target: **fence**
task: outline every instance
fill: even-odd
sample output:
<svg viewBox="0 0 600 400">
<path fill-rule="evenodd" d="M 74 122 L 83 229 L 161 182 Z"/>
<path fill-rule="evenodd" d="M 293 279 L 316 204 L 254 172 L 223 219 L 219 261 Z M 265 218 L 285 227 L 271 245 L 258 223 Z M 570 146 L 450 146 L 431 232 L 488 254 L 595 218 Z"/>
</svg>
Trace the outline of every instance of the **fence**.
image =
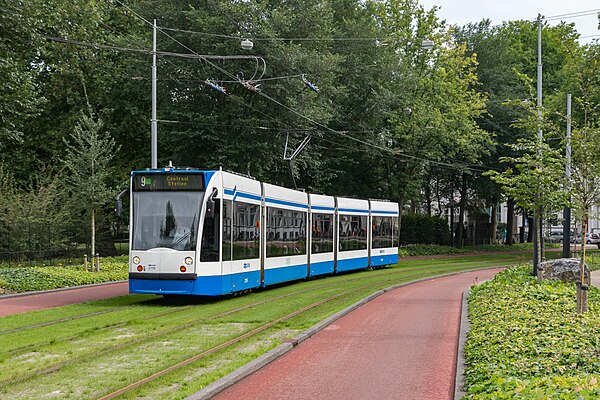
<svg viewBox="0 0 600 400">
<path fill-rule="evenodd" d="M 60 259 L 66 264 L 81 262 L 84 254 L 91 254 L 90 243 L 89 227 L 84 224 L 61 226 L 39 223 L 33 223 L 17 225 L 0 222 L 0 261 L 7 261 L 37 264 L 46 260 L 53 260 Z M 125 236 L 126 232 L 109 227 L 97 231 L 97 246 L 100 252 L 106 252 L 107 246 L 112 246 L 113 255 L 119 253 L 114 246 L 115 232 L 119 232 L 119 236 Z"/>
</svg>

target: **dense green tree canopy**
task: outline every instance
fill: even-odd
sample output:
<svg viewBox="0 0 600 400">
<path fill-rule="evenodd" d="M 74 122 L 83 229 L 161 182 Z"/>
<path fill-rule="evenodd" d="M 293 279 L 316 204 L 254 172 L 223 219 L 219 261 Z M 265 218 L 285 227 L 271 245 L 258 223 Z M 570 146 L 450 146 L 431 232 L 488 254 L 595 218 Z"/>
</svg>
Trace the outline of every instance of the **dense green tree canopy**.
<svg viewBox="0 0 600 400">
<path fill-rule="evenodd" d="M 150 166 L 150 137 L 152 20 L 158 24 L 158 165 L 172 161 L 176 165 L 226 169 L 247 173 L 266 181 L 287 186 L 293 184 L 283 157 L 286 140 L 291 148 L 309 136 L 309 144 L 293 161 L 290 167 L 299 186 L 312 191 L 390 199 L 415 209 L 422 197 L 453 205 L 459 187 L 465 198 L 481 197 L 495 203 L 503 196 L 500 188 L 481 175 L 483 170 L 504 168 L 497 159 L 520 156 L 508 145 L 532 133 L 514 124 L 524 113 L 507 100 L 533 100 L 523 77 L 535 78 L 536 24 L 517 20 L 493 28 L 487 20 L 461 28 L 449 27 L 436 16 L 437 8 L 427 9 L 414 0 L 323 0 L 216 1 L 118 0 L 104 1 L 2 0 L 4 11 L 0 16 L 0 163 L 4 181 L 11 182 L 11 192 L 36 190 L 42 180 L 39 170 L 63 183 L 67 173 L 59 168 L 65 155 L 64 140 L 75 130 L 82 112 L 103 120 L 103 131 L 119 146 L 107 168 L 107 185 L 115 189 L 123 185 L 130 170 Z M 572 90 L 576 99 L 575 121 L 580 124 L 598 122 L 598 45 L 580 46 L 572 25 L 544 26 L 544 82 L 549 118 L 560 124 L 561 96 Z M 240 40 L 252 39 L 253 50 L 242 50 Z M 433 40 L 433 49 L 422 48 L 423 40 Z M 552 143 L 560 146 L 560 133 Z"/>
</svg>

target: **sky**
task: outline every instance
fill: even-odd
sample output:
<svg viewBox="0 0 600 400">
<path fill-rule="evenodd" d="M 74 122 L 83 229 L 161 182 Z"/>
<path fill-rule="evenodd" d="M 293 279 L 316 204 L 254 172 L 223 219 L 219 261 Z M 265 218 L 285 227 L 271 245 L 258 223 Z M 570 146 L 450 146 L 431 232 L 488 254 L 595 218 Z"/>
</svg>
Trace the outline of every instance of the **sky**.
<svg viewBox="0 0 600 400">
<path fill-rule="evenodd" d="M 600 10 L 600 0 L 579 0 L 575 1 L 561 0 L 418 0 L 427 10 L 436 5 L 441 7 L 437 14 L 449 24 L 465 25 L 470 22 L 478 22 L 485 18 L 491 19 L 492 24 L 499 24 L 505 21 L 521 19 L 532 20 L 537 18 L 539 12 L 545 17 L 549 17 L 586 11 L 597 10 L 595 14 L 578 17 L 564 17 L 565 22 L 575 22 L 577 31 L 583 36 L 599 35 L 597 14 Z M 594 39 L 600 39 L 600 35 L 595 38 L 581 38 L 581 43 L 587 43 Z M 561 20 L 549 21 L 551 25 L 557 24 Z"/>
</svg>

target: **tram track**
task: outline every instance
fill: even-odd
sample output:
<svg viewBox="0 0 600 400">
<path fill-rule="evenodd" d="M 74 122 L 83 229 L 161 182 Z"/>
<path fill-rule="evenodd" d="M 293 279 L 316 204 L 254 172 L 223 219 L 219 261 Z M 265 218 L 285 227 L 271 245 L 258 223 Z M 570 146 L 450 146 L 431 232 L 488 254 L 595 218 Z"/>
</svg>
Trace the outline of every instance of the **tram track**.
<svg viewBox="0 0 600 400">
<path fill-rule="evenodd" d="M 92 333 L 96 333 L 108 330 L 125 326 L 138 321 L 146 321 L 151 319 L 183 312 L 194 306 L 182 306 L 181 308 L 159 312 L 155 314 L 141 318 L 133 319 L 103 326 L 104 327 L 95 327 L 79 332 L 75 335 L 65 337 L 51 340 L 45 342 L 37 343 L 32 346 L 25 346 L 0 353 L 0 357 L 5 356 L 12 356 L 21 353 L 34 351 L 44 346 L 68 341 L 72 341 L 77 339 L 81 339 L 82 335 L 86 335 Z M 119 309 L 127 308 L 129 307 L 122 307 Z M 42 327 L 47 325 L 38 325 Z M 19 332 L 20 330 L 14 331 Z"/>
<path fill-rule="evenodd" d="M 77 333 L 77 334 L 61 338 L 53 339 L 30 346 L 25 346 L 2 352 L 0 352 L 0 357 L 9 357 L 29 352 L 35 351 L 46 346 L 76 340 L 81 340 L 82 336 L 92 333 L 96 333 L 129 325 L 141 321 L 146 321 L 157 318 L 184 312 L 199 305 L 185 305 L 172 310 L 162 311 L 152 315 L 120 322 L 99 327 L 94 327 Z M 173 328 L 175 332 L 198 323 L 230 314 L 242 311 L 248 308 L 259 306 L 271 301 L 276 301 L 288 297 L 298 295 L 312 291 L 334 286 L 339 283 L 336 281 L 297 291 L 256 302 L 228 311 L 223 314 L 218 314 L 213 316 L 209 316 L 194 320 L 186 324 Z M 135 305 L 129 305 L 109 310 L 61 319 L 41 324 L 32 325 L 8 331 L 5 333 L 14 333 L 37 328 L 50 326 L 63 322 L 67 322 L 82 318 L 105 314 L 109 312 L 114 312 L 133 307 Z M 375 276 L 363 276 L 344 280 L 345 283 L 373 278 L 374 279 L 386 276 L 412 272 L 411 270 L 399 269 L 392 269 L 392 270 L 381 272 Z M 172 332 L 167 330 L 163 333 L 162 331 L 150 336 L 143 336 L 140 340 L 151 339 L 167 333 Z M 421 267 L 416 271 L 421 272 L 440 267 Z M 135 344 L 135 340 L 125 344 Z"/>
<path fill-rule="evenodd" d="M 10 351 L 0 352 L 0 357 L 5 356 L 13 356 L 20 353 L 35 351 L 35 350 L 47 345 L 79 339 L 84 335 L 93 332 L 95 333 L 124 326 L 141 321 L 147 321 L 156 318 L 183 312 L 199 305 L 189 305 L 185 306 L 180 306 L 176 309 L 164 311 L 148 316 L 141 318 L 131 319 L 127 321 L 106 325 L 100 328 L 96 327 L 80 332 L 77 334 L 36 344 L 32 346 L 25 346 L 9 350 Z M 328 283 L 326 284 L 298 291 L 253 303 L 238 309 L 231 310 L 234 312 L 251 307 L 257 306 L 269 301 L 279 300 L 280 299 L 335 285 L 335 283 Z M 67 322 L 78 319 L 108 313 L 106 312 L 86 314 L 79 316 L 57 320 L 48 323 L 32 325 L 8 331 L 5 333 L 11 333 L 20 332 L 25 330 L 54 325 L 63 322 Z M 129 305 L 111 311 L 118 311 L 122 309 L 133 307 Z M 213 318 L 210 315 L 207 319 Z"/>
<path fill-rule="evenodd" d="M 149 335 L 138 336 L 134 339 L 126 341 L 97 350 L 93 353 L 96 357 L 120 350 L 126 347 L 135 345 L 189 328 L 201 323 L 227 316 L 285 298 L 333 286 L 336 284 L 334 282 L 319 286 L 289 293 L 255 302 L 237 308 L 213 315 L 199 318 L 177 326 L 161 330 Z M 81 355 L 59 363 L 32 371 L 26 374 L 13 378 L 0 380 L 0 386 L 19 383 L 39 376 L 46 375 L 56 372 L 65 366 L 74 363 L 85 360 L 90 354 L 86 353 Z M 26 348 L 21 348 L 19 352 L 25 352 L 35 350 L 31 347 Z M 40 347 L 44 345 L 57 343 L 54 341 L 35 346 Z M 63 339 L 65 340 L 79 338 L 81 336 L 74 336 Z M 147 320 L 153 317 L 140 319 L 140 320 Z M 9 355 L 7 352 L 2 355 Z M 351 281 L 358 280 L 353 278 Z M 168 313 L 162 312 L 163 315 Z"/>
<path fill-rule="evenodd" d="M 59 371 L 67 366 L 73 366 L 90 361 L 90 354 L 96 357 L 107 356 L 111 353 L 119 354 L 118 351 L 128 347 L 134 348 L 138 345 L 162 337 L 169 338 L 176 332 L 216 319 L 247 310 L 255 307 L 265 309 L 265 304 L 311 291 L 322 290 L 331 286 L 333 291 L 339 285 L 360 281 L 371 281 L 368 283 L 334 295 L 314 303 L 307 309 L 302 308 L 284 316 L 268 322 L 230 340 L 170 366 L 143 379 L 143 383 L 135 382 L 129 385 L 125 393 L 145 384 L 204 357 L 229 347 L 259 333 L 280 322 L 317 307 L 317 303 L 322 304 L 349 293 L 370 288 L 382 288 L 398 283 L 435 276 L 436 270 L 443 272 L 452 272 L 467 269 L 463 263 L 460 267 L 454 266 L 449 269 L 442 265 L 426 266 L 416 266 L 408 268 L 396 268 L 380 271 L 376 274 L 363 274 L 356 276 L 346 275 L 330 281 L 324 280 L 323 284 L 250 303 L 239 307 L 199 318 L 146 335 L 137 336 L 133 339 L 80 355 L 61 362 L 50 365 L 16 376 L 9 377 L 0 382 L 0 387 L 21 383 L 27 381 L 35 382 L 35 380 Z M 153 316 L 141 318 L 146 319 L 156 318 L 161 314 L 165 315 L 172 314 L 170 310 Z M 164 322 L 157 321 L 156 326 Z M 61 340 L 68 340 L 74 338 L 65 338 Z M 131 320 L 132 323 L 141 319 Z M 37 344 L 39 348 L 44 344 Z M 188 308 L 195 306 L 182 306 Z M 17 352 L 16 348 L 13 352 Z"/>
<path fill-rule="evenodd" d="M 119 311 L 123 309 L 131 307 L 131 305 L 127 305 L 107 310 L 100 311 L 78 315 L 73 316 L 50 321 L 42 323 L 29 325 L 27 326 L 0 331 L 0 335 L 2 335 L 19 332 L 42 327 L 45 327 L 57 324 L 85 318 L 97 316 L 105 314 Z"/>
<path fill-rule="evenodd" d="M 380 282 L 363 286 L 340 293 L 336 294 L 325 299 L 320 300 L 277 319 L 261 325 L 243 334 L 186 359 L 157 372 L 147 377 L 132 383 L 126 386 L 99 398 L 99 400 L 108 400 L 113 399 L 139 387 L 155 380 L 167 374 L 201 359 L 202 358 L 227 348 L 264 331 L 274 326 L 279 323 L 283 322 L 328 302 L 357 291 L 366 289 L 372 286 L 379 286 Z"/>
</svg>

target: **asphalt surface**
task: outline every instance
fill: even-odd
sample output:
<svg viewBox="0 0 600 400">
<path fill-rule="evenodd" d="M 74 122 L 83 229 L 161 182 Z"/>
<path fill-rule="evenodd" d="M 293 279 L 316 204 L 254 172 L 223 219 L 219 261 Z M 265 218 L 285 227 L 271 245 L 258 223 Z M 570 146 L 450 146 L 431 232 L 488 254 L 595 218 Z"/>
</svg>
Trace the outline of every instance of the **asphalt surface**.
<svg viewBox="0 0 600 400">
<path fill-rule="evenodd" d="M 393 290 L 378 297 L 330 325 L 286 354 L 217 395 L 214 399 L 329 399 L 333 400 L 368 399 L 453 399 L 460 321 L 462 292 L 469 286 L 490 278 L 501 269 L 491 269 L 432 279 Z"/>
<path fill-rule="evenodd" d="M 60 290 L 18 295 L 0 296 L 0 316 L 4 316 L 14 314 L 30 311 L 38 310 L 95 300 L 126 295 L 128 294 L 128 282 L 111 283 L 84 287 L 70 288 L 67 290 Z"/>
</svg>

